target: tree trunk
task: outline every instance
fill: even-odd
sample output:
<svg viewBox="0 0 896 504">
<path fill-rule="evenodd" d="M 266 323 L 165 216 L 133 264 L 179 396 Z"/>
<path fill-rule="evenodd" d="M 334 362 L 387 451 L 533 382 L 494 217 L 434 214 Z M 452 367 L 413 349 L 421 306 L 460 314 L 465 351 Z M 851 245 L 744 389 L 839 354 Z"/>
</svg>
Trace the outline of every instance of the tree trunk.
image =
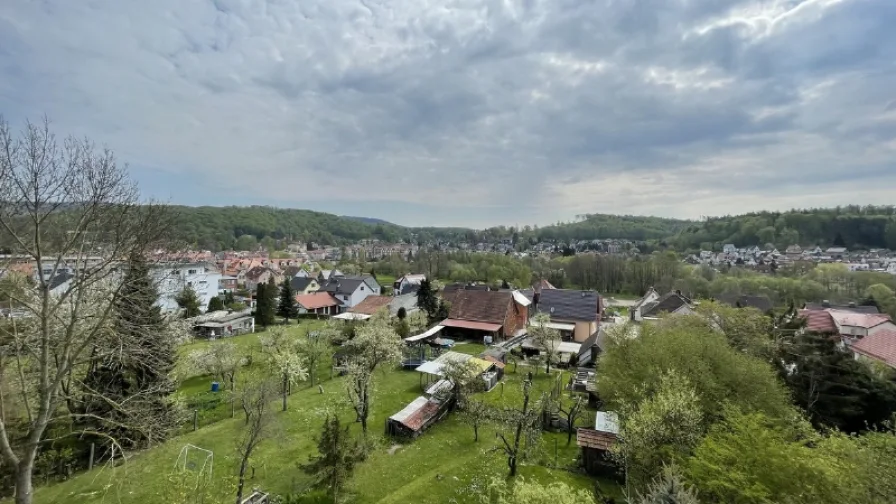
<svg viewBox="0 0 896 504">
<path fill-rule="evenodd" d="M 362 432 L 366 435 L 367 431 L 367 414 L 365 413 L 366 414 L 360 416 L 360 420 L 362 428 Z"/>
<path fill-rule="evenodd" d="M 285 372 L 283 376 L 282 393 L 282 411 L 287 411 L 287 407 L 288 385 L 288 376 Z"/>
<path fill-rule="evenodd" d="M 567 446 L 570 445 L 572 436 L 575 429 L 574 428 L 570 422 L 568 425 L 568 431 Z"/>
<path fill-rule="evenodd" d="M 508 460 L 508 464 L 510 469 L 510 477 L 515 477 L 517 473 L 517 460 L 515 456 L 511 456 Z"/>
<path fill-rule="evenodd" d="M 15 491 L 15 504 L 31 504 L 33 497 L 32 475 L 33 469 L 33 463 L 26 464 L 22 462 L 19 469 L 16 474 Z"/>
<path fill-rule="evenodd" d="M 248 457 L 244 457 L 241 462 L 239 471 L 237 493 L 236 500 L 236 504 L 241 504 L 243 494 L 245 479 L 245 473 L 247 468 L 248 462 Z"/>
<path fill-rule="evenodd" d="M 478 424 L 474 423 L 473 427 L 474 429 L 474 442 L 478 442 Z"/>
</svg>

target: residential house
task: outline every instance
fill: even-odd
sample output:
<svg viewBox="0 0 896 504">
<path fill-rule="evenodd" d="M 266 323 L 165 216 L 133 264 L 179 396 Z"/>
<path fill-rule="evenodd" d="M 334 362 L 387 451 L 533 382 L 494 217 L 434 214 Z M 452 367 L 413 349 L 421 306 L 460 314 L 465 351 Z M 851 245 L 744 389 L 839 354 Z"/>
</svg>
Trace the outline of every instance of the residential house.
<svg viewBox="0 0 896 504">
<path fill-rule="evenodd" d="M 655 318 L 665 314 L 685 315 L 694 313 L 692 301 L 681 293 L 682 292 L 677 290 L 668 293 L 651 302 L 639 303 L 631 313 L 632 320 L 638 321 Z"/>
<path fill-rule="evenodd" d="M 805 303 L 804 308 L 808 310 L 830 310 L 847 311 L 855 313 L 874 314 L 880 313 L 879 309 L 873 305 L 857 305 L 854 301 L 846 305 L 834 305 L 827 301 L 822 301 L 822 303 Z"/>
<path fill-rule="evenodd" d="M 336 277 L 326 283 L 321 285 L 320 291 L 328 292 L 338 299 L 344 308 L 349 309 L 361 303 L 367 296 L 379 294 L 378 289 L 374 290 L 366 280 L 359 278 Z"/>
<path fill-rule="evenodd" d="M 321 284 L 325 284 L 331 280 L 341 277 L 346 276 L 341 271 L 334 269 L 332 270 L 322 270 L 318 273 L 317 277 L 317 281 Z"/>
<path fill-rule="evenodd" d="M 426 279 L 426 274 L 406 274 L 394 282 L 393 287 L 393 291 L 394 295 L 398 295 L 407 294 L 418 290 L 421 282 Z"/>
<path fill-rule="evenodd" d="M 232 292 L 238 288 L 238 281 L 237 277 L 233 276 L 222 276 L 219 280 L 218 291 L 228 291 Z"/>
<path fill-rule="evenodd" d="M 528 308 L 531 303 L 524 295 L 517 291 L 457 290 L 443 293 L 443 299 L 450 304 L 449 317 L 439 323 L 446 328 L 446 333 L 480 339 L 484 336 L 490 336 L 499 340 L 504 340 L 525 334 L 528 317 Z"/>
<path fill-rule="evenodd" d="M 847 345 L 851 344 L 858 340 L 882 331 L 891 331 L 896 330 L 896 324 L 894 324 L 888 315 L 882 314 L 865 314 L 831 309 L 827 310 L 830 314 L 837 328 L 839 333 Z"/>
<path fill-rule="evenodd" d="M 175 298 L 189 285 L 196 293 L 200 303 L 200 310 L 204 311 L 212 297 L 218 296 L 222 275 L 211 263 L 203 262 L 195 263 L 163 263 L 151 265 L 151 275 L 156 281 L 159 292 L 159 298 L 158 305 L 165 311 L 175 311 L 179 309 Z"/>
<path fill-rule="evenodd" d="M 253 292 L 259 284 L 265 284 L 269 282 L 273 279 L 274 283 L 278 284 L 283 281 L 280 273 L 272 268 L 267 266 L 256 266 L 249 270 L 245 274 L 245 288 Z"/>
<path fill-rule="evenodd" d="M 375 295 L 382 295 L 382 288 L 374 276 L 367 274 L 363 275 L 355 276 L 345 276 L 344 279 L 357 280 L 363 280 L 367 285 L 371 292 Z"/>
<path fill-rule="evenodd" d="M 849 348 L 858 360 L 868 360 L 880 362 L 892 368 L 896 368 L 896 331 L 888 328 L 876 331 L 850 345 Z"/>
<path fill-rule="evenodd" d="M 320 285 L 315 278 L 295 276 L 290 281 L 291 290 L 296 294 L 309 294 L 317 291 L 320 289 Z"/>
<path fill-rule="evenodd" d="M 582 450 L 582 458 L 586 472 L 594 476 L 615 476 L 617 469 L 609 453 L 615 444 L 619 435 L 619 425 L 617 413 L 600 411 L 596 415 L 594 429 L 578 428 L 576 438 L 577 444 Z"/>
<path fill-rule="evenodd" d="M 547 314 L 550 318 L 551 327 L 560 331 L 565 340 L 570 340 L 581 343 L 588 339 L 592 334 L 596 333 L 601 316 L 601 299 L 597 292 L 561 289 L 542 289 L 541 292 L 525 291 L 521 292 L 533 302 L 530 311 L 530 316 L 539 313 Z"/>
<path fill-rule="evenodd" d="M 843 247 L 831 247 L 825 250 L 824 254 L 830 257 L 835 260 L 843 260 L 844 256 L 848 254 L 848 250 Z"/>
<path fill-rule="evenodd" d="M 389 310 L 389 305 L 393 298 L 390 296 L 383 296 L 371 295 L 366 298 L 355 306 L 349 309 L 348 312 L 351 313 L 369 315 L 373 315 L 380 310 Z"/>
<path fill-rule="evenodd" d="M 190 320 L 194 331 L 198 337 L 213 339 L 220 337 L 225 337 L 247 333 L 255 332 L 255 322 L 250 310 L 235 312 L 224 310 L 208 313 L 194 318 Z"/>
<path fill-rule="evenodd" d="M 325 291 L 319 291 L 307 294 L 299 294 L 295 296 L 297 306 L 300 314 L 313 314 L 329 316 L 339 314 L 343 305 L 333 294 Z"/>
<path fill-rule="evenodd" d="M 644 308 L 653 304 L 659 300 L 660 296 L 656 290 L 652 287 L 650 287 L 643 297 L 638 300 L 635 304 L 630 307 L 630 316 L 632 321 L 640 322 L 643 318 L 641 313 Z"/>
<path fill-rule="evenodd" d="M 723 253 L 728 254 L 733 254 L 737 253 L 737 247 L 733 244 L 724 244 L 722 249 Z"/>
</svg>

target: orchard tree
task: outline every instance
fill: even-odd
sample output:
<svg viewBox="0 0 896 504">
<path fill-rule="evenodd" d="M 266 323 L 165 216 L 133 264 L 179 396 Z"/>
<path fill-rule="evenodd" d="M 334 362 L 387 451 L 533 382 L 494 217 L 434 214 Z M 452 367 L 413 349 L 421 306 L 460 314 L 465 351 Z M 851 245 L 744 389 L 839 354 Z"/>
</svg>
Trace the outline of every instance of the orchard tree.
<svg viewBox="0 0 896 504">
<path fill-rule="evenodd" d="M 531 399 L 532 376 L 530 372 L 523 384 L 523 402 L 520 408 L 507 407 L 496 413 L 496 422 L 500 425 L 504 426 L 504 430 L 497 432 L 496 437 L 502 442 L 493 450 L 501 452 L 507 457 L 507 463 L 510 477 L 516 477 L 519 463 L 537 443 L 541 433 L 541 409 Z"/>
<path fill-rule="evenodd" d="M 328 321 L 328 325 L 325 329 L 317 331 L 309 332 L 298 338 L 296 350 L 298 355 L 302 358 L 307 369 L 311 385 L 314 386 L 319 380 L 317 377 L 317 368 L 333 354 L 333 338 L 341 333 L 339 329 L 330 327 L 336 321 Z"/>
<path fill-rule="evenodd" d="M 140 201 L 137 188 L 110 150 L 98 150 L 90 141 L 72 138 L 59 143 L 45 120 L 42 124 L 26 123 L 19 136 L 0 117 L 0 243 L 19 260 L 26 258 L 40 274 L 34 283 L 18 283 L 4 293 L 9 301 L 29 314 L 8 334 L 10 354 L 26 358 L 0 360 L 0 370 L 10 367 L 0 381 L 0 456 L 3 466 L 14 474 L 15 504 L 30 504 L 33 500 L 33 472 L 41 447 L 46 446 L 47 430 L 51 423 L 84 420 L 68 407 L 69 402 L 84 400 L 84 394 L 99 396 L 103 393 L 72 386 L 75 372 L 124 350 L 108 344 L 107 336 L 113 331 L 115 308 L 125 285 L 117 269 L 123 259 L 134 257 L 165 246 L 172 220 L 168 207 Z M 127 413 L 127 426 L 145 425 L 153 411 Z M 77 275 L 58 285 L 54 279 L 69 270 L 77 271 Z M 62 435 L 76 436 L 85 432 L 73 430 Z M 0 259 L 0 268 L 7 268 L 6 259 Z"/>
<path fill-rule="evenodd" d="M 532 320 L 529 330 L 530 337 L 532 341 L 538 348 L 545 362 L 545 372 L 550 373 L 551 364 L 559 360 L 559 345 L 561 341 L 560 333 L 558 330 L 548 327 L 550 320 L 550 316 L 543 313 L 538 313 Z"/>
<path fill-rule="evenodd" d="M 351 354 L 345 385 L 350 400 L 357 415 L 357 419 L 362 425 L 363 432 L 367 434 L 367 424 L 374 388 L 373 380 L 375 371 L 379 366 L 397 362 L 401 356 L 404 345 L 392 326 L 387 313 L 378 312 L 367 321 L 357 332 L 356 336 L 344 344 L 350 356 Z"/>
<path fill-rule="evenodd" d="M 223 385 L 228 386 L 231 394 L 231 417 L 235 416 L 235 404 L 236 380 L 238 372 L 247 362 L 247 358 L 236 345 L 230 342 L 220 341 L 222 342 L 214 342 L 210 345 L 201 349 L 193 351 L 189 356 L 190 368 L 194 370 L 194 374 L 205 375 L 212 375 Z"/>
<path fill-rule="evenodd" d="M 596 504 L 594 496 L 585 490 L 575 489 L 564 483 L 556 482 L 545 485 L 520 477 L 510 485 L 505 478 L 493 478 L 479 498 L 480 504 Z"/>
<path fill-rule="evenodd" d="M 259 335 L 262 352 L 266 358 L 269 370 L 280 377 L 281 381 L 282 407 L 283 411 L 287 411 L 287 399 L 291 386 L 308 378 L 308 370 L 300 352 L 300 340 L 294 337 L 282 328 L 275 328 L 270 331 Z"/>
<path fill-rule="evenodd" d="M 277 384 L 262 376 L 253 376 L 248 382 L 241 387 L 240 398 L 240 403 L 245 415 L 245 422 L 240 435 L 237 439 L 236 451 L 240 461 L 238 470 L 236 504 L 242 504 L 246 475 L 249 468 L 252 454 L 261 442 L 272 436 L 276 421 L 270 408 L 271 401 L 276 397 Z"/>
</svg>

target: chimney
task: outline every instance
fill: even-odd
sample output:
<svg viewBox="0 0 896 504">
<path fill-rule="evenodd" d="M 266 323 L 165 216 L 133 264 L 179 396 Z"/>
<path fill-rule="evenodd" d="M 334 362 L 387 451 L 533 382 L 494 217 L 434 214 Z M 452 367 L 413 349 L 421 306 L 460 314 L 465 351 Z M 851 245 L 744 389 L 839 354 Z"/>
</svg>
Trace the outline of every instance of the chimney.
<svg viewBox="0 0 896 504">
<path fill-rule="evenodd" d="M 828 300 L 823 300 L 822 303 L 822 307 L 825 308 L 830 308 L 831 306 L 830 301 Z"/>
</svg>

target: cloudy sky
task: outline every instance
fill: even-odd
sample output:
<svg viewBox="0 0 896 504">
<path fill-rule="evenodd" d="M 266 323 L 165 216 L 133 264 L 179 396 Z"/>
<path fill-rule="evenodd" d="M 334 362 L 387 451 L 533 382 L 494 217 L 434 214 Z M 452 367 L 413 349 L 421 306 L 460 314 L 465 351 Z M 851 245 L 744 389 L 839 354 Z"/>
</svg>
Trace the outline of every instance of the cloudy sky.
<svg viewBox="0 0 896 504">
<path fill-rule="evenodd" d="M 377 217 L 408 225 L 546 224 L 594 212 L 687 217 L 838 204 L 896 203 L 896 0 L 1 0 L 0 5 L 0 114 L 14 124 L 47 114 L 58 133 L 84 135 L 111 147 L 128 163 L 146 195 L 190 205 L 265 204 Z"/>
</svg>

